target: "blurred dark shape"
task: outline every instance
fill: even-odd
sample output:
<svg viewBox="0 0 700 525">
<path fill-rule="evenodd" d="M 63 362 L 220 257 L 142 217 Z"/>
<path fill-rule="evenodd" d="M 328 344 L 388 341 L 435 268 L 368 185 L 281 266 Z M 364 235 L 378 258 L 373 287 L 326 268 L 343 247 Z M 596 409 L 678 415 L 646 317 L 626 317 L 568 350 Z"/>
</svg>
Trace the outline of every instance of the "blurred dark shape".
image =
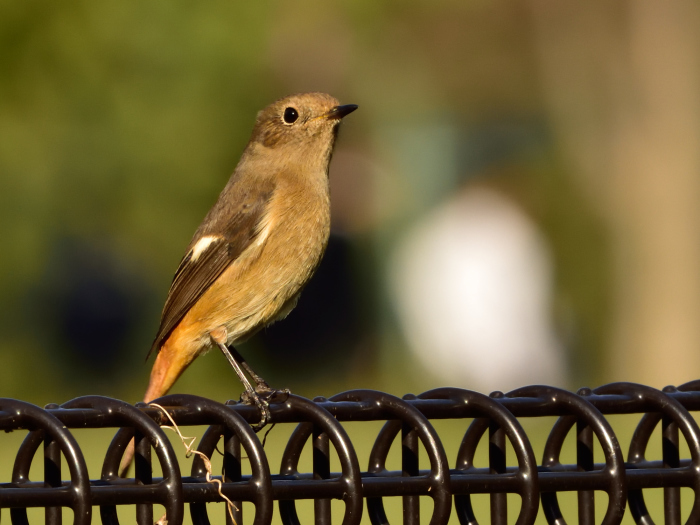
<svg viewBox="0 0 700 525">
<path fill-rule="evenodd" d="M 133 321 L 133 315 L 126 292 L 119 284 L 94 267 L 89 267 L 75 276 L 74 287 L 59 299 L 61 308 L 57 309 L 62 335 L 79 358 L 93 367 L 100 367 L 111 364 L 117 360 L 119 350 L 125 342 L 129 327 Z"/>
<path fill-rule="evenodd" d="M 359 312 L 357 290 L 351 258 L 352 252 L 348 239 L 332 234 L 322 262 L 310 282 L 303 291 L 296 307 L 287 318 L 272 325 L 260 332 L 256 340 L 264 346 L 262 350 L 274 369 L 285 370 L 285 376 L 291 376 L 290 371 L 307 377 L 322 370 L 328 370 L 328 366 L 348 363 L 355 355 L 362 332 Z"/>
<path fill-rule="evenodd" d="M 29 297 L 28 324 L 43 327 L 39 336 L 64 375 L 71 379 L 100 382 L 117 377 L 133 350 L 133 341 L 139 339 L 142 331 L 142 320 L 150 310 L 146 307 L 154 296 L 142 276 L 124 260 L 124 255 L 101 243 L 92 243 L 82 239 L 61 238 L 48 256 L 44 273 Z"/>
</svg>

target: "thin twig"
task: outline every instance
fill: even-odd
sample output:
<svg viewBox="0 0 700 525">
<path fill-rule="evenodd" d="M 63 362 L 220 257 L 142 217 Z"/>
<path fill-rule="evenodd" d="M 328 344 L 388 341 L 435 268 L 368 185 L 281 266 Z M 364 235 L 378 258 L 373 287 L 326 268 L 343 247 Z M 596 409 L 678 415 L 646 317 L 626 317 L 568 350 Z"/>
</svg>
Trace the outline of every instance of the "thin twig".
<svg viewBox="0 0 700 525">
<path fill-rule="evenodd" d="M 148 405 L 159 409 L 167 416 L 173 426 L 161 425 L 161 428 L 169 429 L 177 433 L 186 449 L 186 457 L 189 458 L 193 454 L 198 455 L 203 461 L 206 472 L 205 478 L 207 482 L 213 483 L 217 485 L 218 493 L 227 504 L 227 509 L 232 522 L 237 525 L 233 513 L 233 509 L 239 510 L 229 498 L 222 493 L 222 483 L 220 479 L 216 479 L 212 477 L 212 469 L 211 462 L 208 456 L 201 452 L 193 449 L 194 444 L 196 437 L 184 437 L 171 416 L 162 406 L 155 403 L 151 403 Z M 164 516 L 154 525 L 167 525 L 167 521 Z"/>
</svg>

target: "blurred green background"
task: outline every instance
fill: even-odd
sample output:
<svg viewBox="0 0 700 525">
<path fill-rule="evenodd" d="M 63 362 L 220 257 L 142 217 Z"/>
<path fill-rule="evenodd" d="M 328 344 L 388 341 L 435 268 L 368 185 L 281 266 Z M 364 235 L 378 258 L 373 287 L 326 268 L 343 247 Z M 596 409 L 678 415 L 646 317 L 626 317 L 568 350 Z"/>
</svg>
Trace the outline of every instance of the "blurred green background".
<svg viewBox="0 0 700 525">
<path fill-rule="evenodd" d="M 693 2 L 480 2 L 476 1 L 232 2 L 98 2 L 30 0 L 0 4 L 0 395 L 45 404 L 97 393 L 137 402 L 145 389 L 151 363 L 144 362 L 174 270 L 190 237 L 232 172 L 251 132 L 256 112 L 277 98 L 300 91 L 323 91 L 361 108 L 344 121 L 331 170 L 333 237 L 324 265 L 292 316 L 239 348 L 256 370 L 273 384 L 310 397 L 364 386 L 400 395 L 449 384 L 486 392 L 538 381 L 569 388 L 627 379 L 660 387 L 700 376 L 700 56 L 700 8 Z M 198 359 L 173 389 L 223 400 L 238 397 L 241 387 L 218 352 Z M 519 357 L 531 364 L 506 371 Z"/>
</svg>

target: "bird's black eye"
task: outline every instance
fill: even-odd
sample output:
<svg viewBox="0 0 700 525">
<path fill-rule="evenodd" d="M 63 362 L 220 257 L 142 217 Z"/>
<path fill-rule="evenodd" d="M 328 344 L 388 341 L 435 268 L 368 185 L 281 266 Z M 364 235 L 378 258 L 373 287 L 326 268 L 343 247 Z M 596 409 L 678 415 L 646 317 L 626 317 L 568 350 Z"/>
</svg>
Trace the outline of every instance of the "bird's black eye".
<svg viewBox="0 0 700 525">
<path fill-rule="evenodd" d="M 298 118 L 298 112 L 292 107 L 287 107 L 285 110 L 283 118 L 285 123 L 290 124 L 294 123 Z"/>
</svg>

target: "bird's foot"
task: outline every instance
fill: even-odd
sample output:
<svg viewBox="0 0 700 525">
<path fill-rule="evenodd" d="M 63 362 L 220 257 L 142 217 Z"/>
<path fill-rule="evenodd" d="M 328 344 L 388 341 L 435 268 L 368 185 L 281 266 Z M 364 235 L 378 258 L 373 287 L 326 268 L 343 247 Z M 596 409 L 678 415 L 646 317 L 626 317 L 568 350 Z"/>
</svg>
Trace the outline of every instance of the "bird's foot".
<svg viewBox="0 0 700 525">
<path fill-rule="evenodd" d="M 241 395 L 241 402 L 248 405 L 254 405 L 259 409 L 261 417 L 260 421 L 258 423 L 251 425 L 252 429 L 257 433 L 271 421 L 271 413 L 269 407 L 269 398 L 275 392 L 270 389 L 269 393 L 257 390 L 257 388 L 253 391 L 244 391 Z"/>
<path fill-rule="evenodd" d="M 279 401 L 275 398 L 280 394 L 284 396 L 284 400 L 291 393 L 289 389 L 278 390 L 272 388 L 264 381 L 257 381 L 255 391 L 244 391 L 241 395 L 241 402 L 248 405 L 255 405 L 259 410 L 261 415 L 261 419 L 258 423 L 251 425 L 252 429 L 257 433 L 270 423 L 272 418 L 269 406 L 271 401 Z"/>
</svg>

